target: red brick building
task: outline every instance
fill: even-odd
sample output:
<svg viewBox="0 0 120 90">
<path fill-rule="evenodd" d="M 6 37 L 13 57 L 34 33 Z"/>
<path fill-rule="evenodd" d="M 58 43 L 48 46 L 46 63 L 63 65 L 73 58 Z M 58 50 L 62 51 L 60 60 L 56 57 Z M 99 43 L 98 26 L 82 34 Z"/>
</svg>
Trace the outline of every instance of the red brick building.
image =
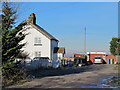
<svg viewBox="0 0 120 90">
<path fill-rule="evenodd" d="M 74 54 L 74 57 L 79 57 L 83 56 L 83 54 Z"/>
<path fill-rule="evenodd" d="M 110 55 L 106 55 L 106 53 L 104 52 L 87 52 L 87 61 L 89 61 L 93 62 L 95 57 L 96 56 L 100 56 L 105 62 L 106 63 L 107 63 L 107 59 L 113 59 L 113 63 L 116 64 L 120 63 L 120 56 Z M 83 56 L 83 54 L 74 54 L 74 57 L 79 57 Z"/>
<path fill-rule="evenodd" d="M 113 59 L 113 63 L 116 64 L 118 64 L 120 61 L 120 56 L 110 55 L 106 55 L 106 58 L 109 59 Z"/>
<path fill-rule="evenodd" d="M 116 56 L 114 55 L 106 55 L 107 60 L 108 59 L 112 59 L 116 60 Z"/>
<path fill-rule="evenodd" d="M 97 56 L 101 56 L 101 57 L 107 64 L 106 53 L 104 52 L 87 52 L 87 61 L 89 61 L 89 60 L 93 62 L 96 55 Z"/>
</svg>

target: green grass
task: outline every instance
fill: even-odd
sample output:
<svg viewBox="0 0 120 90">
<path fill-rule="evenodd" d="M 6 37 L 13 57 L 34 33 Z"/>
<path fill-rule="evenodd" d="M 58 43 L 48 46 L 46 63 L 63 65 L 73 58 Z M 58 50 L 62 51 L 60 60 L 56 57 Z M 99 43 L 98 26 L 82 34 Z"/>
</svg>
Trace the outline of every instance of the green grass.
<svg viewBox="0 0 120 90">
<path fill-rule="evenodd" d="M 111 83 L 118 83 L 119 85 L 120 81 L 120 77 L 114 77 L 110 80 L 112 80 Z"/>
<path fill-rule="evenodd" d="M 120 70 L 120 65 L 119 64 L 113 69 L 117 70 Z"/>
<path fill-rule="evenodd" d="M 16 81 L 11 80 L 7 80 L 7 82 L 2 82 L 2 86 L 5 87 L 13 85 L 21 85 L 25 83 L 26 82 L 28 82 L 32 80 L 25 79 L 24 80 L 20 80 L 15 82 Z"/>
<path fill-rule="evenodd" d="M 25 83 L 26 82 L 28 82 L 28 80 L 21 80 L 17 82 L 13 85 L 21 85 Z"/>
</svg>

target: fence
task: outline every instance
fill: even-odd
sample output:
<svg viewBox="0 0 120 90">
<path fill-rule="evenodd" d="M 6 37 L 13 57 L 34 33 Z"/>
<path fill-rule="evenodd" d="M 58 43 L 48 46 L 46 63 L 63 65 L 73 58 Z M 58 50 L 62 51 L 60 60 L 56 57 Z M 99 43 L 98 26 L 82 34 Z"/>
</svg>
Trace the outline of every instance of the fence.
<svg viewBox="0 0 120 90">
<path fill-rule="evenodd" d="M 60 65 L 60 61 L 59 60 L 55 60 L 43 59 L 37 60 L 25 59 L 23 63 L 21 64 L 24 66 L 28 69 L 31 70 L 33 70 L 41 68 L 47 68 L 51 67 L 54 68 L 58 68 Z"/>
<path fill-rule="evenodd" d="M 52 68 L 58 68 L 60 65 L 60 60 L 52 60 Z"/>
</svg>

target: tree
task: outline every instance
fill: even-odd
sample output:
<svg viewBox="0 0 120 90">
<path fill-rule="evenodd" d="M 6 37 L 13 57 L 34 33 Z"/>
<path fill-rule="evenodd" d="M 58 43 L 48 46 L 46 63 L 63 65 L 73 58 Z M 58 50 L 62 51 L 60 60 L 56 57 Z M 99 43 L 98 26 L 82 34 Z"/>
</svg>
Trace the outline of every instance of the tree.
<svg viewBox="0 0 120 90">
<path fill-rule="evenodd" d="M 110 51 L 112 55 L 118 55 L 119 54 L 120 56 L 120 44 L 118 42 L 119 39 L 115 37 L 113 37 L 110 43 Z"/>
<path fill-rule="evenodd" d="M 118 38 L 118 43 L 115 53 L 118 55 L 120 55 L 120 38 Z"/>
<path fill-rule="evenodd" d="M 11 5 L 14 3 L 8 2 L 3 2 L 2 5 L 2 15 L 1 13 L 2 19 L 2 70 L 3 80 L 8 79 L 8 80 L 12 80 L 14 81 L 19 79 L 17 78 L 21 78 L 20 75 L 24 74 L 19 72 L 21 72 L 20 62 L 15 63 L 15 61 L 14 63 L 16 57 L 18 57 L 21 53 L 23 51 L 19 50 L 26 44 L 19 44 L 20 41 L 24 39 L 26 35 L 21 33 L 19 33 L 23 26 L 26 25 L 26 22 L 24 22 L 20 24 L 16 27 L 15 28 L 15 24 L 16 16 L 17 8 L 16 8 Z M 5 84 L 7 82 L 6 80 Z"/>
<path fill-rule="evenodd" d="M 7 2 L 3 2 L 2 5 L 2 13 L 3 11 L 2 18 L 2 26 L 3 26 L 2 30 L 11 30 L 15 23 L 16 17 L 17 8 L 13 7 L 12 4 L 14 3 Z"/>
<path fill-rule="evenodd" d="M 3 11 L 2 18 L 2 57 L 3 61 L 1 62 L 6 63 L 14 54 L 14 57 L 16 57 L 20 54 L 21 50 L 20 49 L 26 44 L 19 44 L 19 42 L 25 38 L 25 35 L 20 33 L 19 35 L 18 32 L 23 28 L 21 27 L 27 23 L 22 23 L 16 27 L 14 28 L 16 29 L 11 29 L 13 28 L 15 24 L 16 16 L 17 9 L 13 9 L 15 8 L 11 7 L 12 3 L 8 2 L 10 3 L 6 2 L 3 2 L 2 13 Z"/>
</svg>

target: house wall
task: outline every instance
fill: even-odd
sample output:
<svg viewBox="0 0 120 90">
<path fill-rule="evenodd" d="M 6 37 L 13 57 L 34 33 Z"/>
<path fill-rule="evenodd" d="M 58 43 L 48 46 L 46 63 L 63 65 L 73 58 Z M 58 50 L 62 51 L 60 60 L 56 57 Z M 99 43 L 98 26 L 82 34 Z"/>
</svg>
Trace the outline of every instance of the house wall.
<svg viewBox="0 0 120 90">
<path fill-rule="evenodd" d="M 58 47 L 58 41 L 52 40 L 51 41 L 51 59 L 53 60 L 57 60 L 57 55 L 58 54 L 54 53 L 54 48 L 57 47 Z"/>
<path fill-rule="evenodd" d="M 50 46 L 51 40 L 47 38 L 47 37 L 42 34 L 37 30 L 30 25 L 27 25 L 26 24 L 24 33 L 29 33 L 25 38 L 22 42 L 21 40 L 21 43 L 26 43 L 26 45 L 21 49 L 25 51 L 23 52 L 27 52 L 29 55 L 30 59 L 33 59 L 35 56 L 35 52 L 37 51 L 41 51 L 41 57 L 47 57 L 51 58 L 50 51 L 51 46 L 50 48 Z M 41 45 L 34 45 L 35 39 L 35 37 L 40 37 L 41 39 Z"/>
<path fill-rule="evenodd" d="M 59 59 L 63 59 L 64 55 L 63 53 L 58 53 L 57 55 L 58 59 L 59 61 Z"/>
</svg>

